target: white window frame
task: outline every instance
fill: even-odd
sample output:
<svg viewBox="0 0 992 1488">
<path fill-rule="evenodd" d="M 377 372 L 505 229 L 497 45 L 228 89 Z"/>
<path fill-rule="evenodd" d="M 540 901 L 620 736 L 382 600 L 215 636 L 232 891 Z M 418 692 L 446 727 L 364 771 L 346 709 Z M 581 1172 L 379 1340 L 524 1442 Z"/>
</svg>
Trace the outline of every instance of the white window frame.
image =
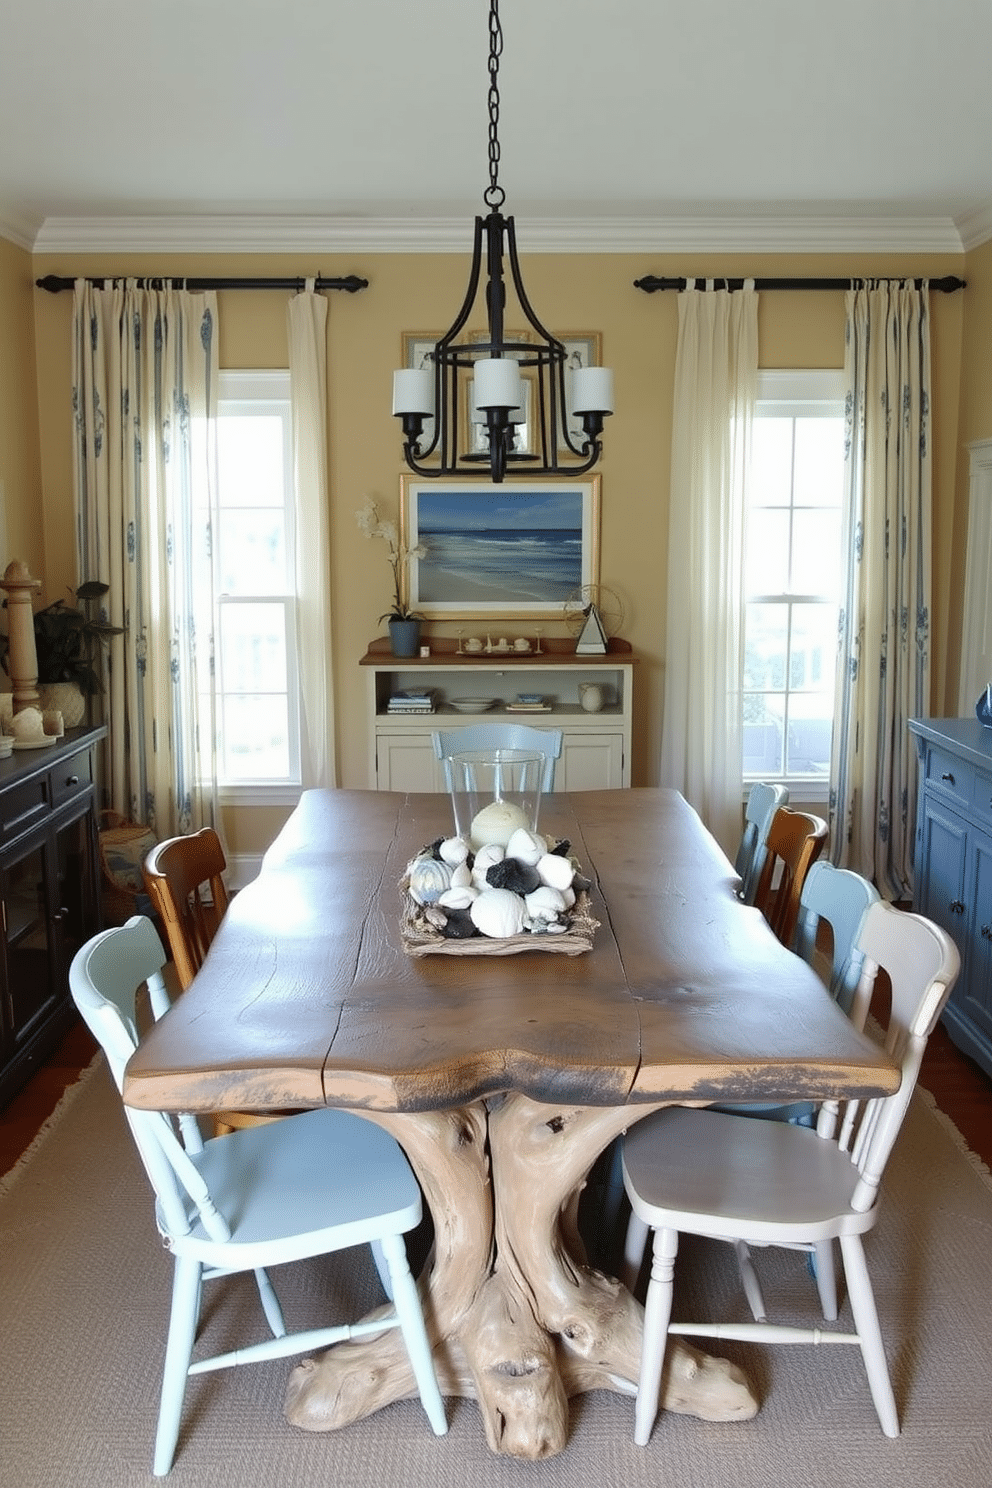
<svg viewBox="0 0 992 1488">
<path fill-rule="evenodd" d="M 218 640 L 216 650 L 217 692 L 223 695 L 222 656 L 219 642 L 221 613 L 225 607 L 251 603 L 282 604 L 285 626 L 289 761 L 290 771 L 285 779 L 218 781 L 221 804 L 232 806 L 296 805 L 302 790 L 301 759 L 301 715 L 296 635 L 297 595 L 292 589 L 281 595 L 233 595 L 221 593 L 218 586 L 216 601 L 216 624 Z M 290 376 L 288 369 L 262 370 L 221 370 L 219 377 L 217 410 L 219 419 L 231 414 L 272 413 L 277 407 L 284 422 L 285 530 L 288 579 L 295 573 L 296 517 L 292 466 Z M 215 562 L 219 562 L 219 533 L 215 549 Z"/>
<path fill-rule="evenodd" d="M 800 418 L 843 417 L 845 394 L 844 374 L 842 369 L 772 369 L 758 371 L 755 418 L 777 417 Z M 827 802 L 829 798 L 830 783 L 828 778 L 790 776 L 782 774 L 760 776 L 770 783 L 786 784 L 793 799 L 811 803 Z M 779 595 L 749 596 L 745 599 L 745 610 L 748 603 L 777 602 L 784 597 Z M 818 602 L 821 596 L 789 595 L 792 602 Z M 755 779 L 745 776 L 743 793 L 745 801 Z"/>
</svg>

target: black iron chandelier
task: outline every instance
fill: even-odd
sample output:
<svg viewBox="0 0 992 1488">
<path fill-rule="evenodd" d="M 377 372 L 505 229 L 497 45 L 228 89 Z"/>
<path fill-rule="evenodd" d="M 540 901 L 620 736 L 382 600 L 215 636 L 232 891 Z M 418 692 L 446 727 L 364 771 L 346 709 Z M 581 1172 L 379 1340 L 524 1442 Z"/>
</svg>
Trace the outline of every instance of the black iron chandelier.
<svg viewBox="0 0 992 1488">
<path fill-rule="evenodd" d="M 392 413 L 402 420 L 405 462 L 420 476 L 482 475 L 499 484 L 507 473 L 578 476 L 588 472 L 601 456 L 603 420 L 613 411 L 612 371 L 596 366 L 566 369 L 567 347 L 540 324 L 524 290 L 517 253 L 514 219 L 500 213 L 506 196 L 497 179 L 500 157 L 498 72 L 503 43 L 497 0 L 489 0 L 489 184 L 483 194 L 489 215 L 475 218 L 472 266 L 465 300 L 453 324 L 420 366 L 394 372 Z M 470 319 L 478 291 L 485 248 L 487 334 L 458 339 Z M 518 338 L 507 339 L 504 323 L 507 294 L 504 255 L 523 320 L 528 324 Z"/>
</svg>

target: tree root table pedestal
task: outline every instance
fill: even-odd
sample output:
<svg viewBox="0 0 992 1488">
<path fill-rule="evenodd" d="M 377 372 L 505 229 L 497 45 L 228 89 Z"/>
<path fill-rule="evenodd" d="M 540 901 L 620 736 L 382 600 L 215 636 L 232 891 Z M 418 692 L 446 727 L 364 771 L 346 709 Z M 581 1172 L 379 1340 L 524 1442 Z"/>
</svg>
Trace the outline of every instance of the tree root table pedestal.
<svg viewBox="0 0 992 1488">
<path fill-rule="evenodd" d="M 776 941 L 759 913 L 739 903 L 733 869 L 692 810 L 675 791 L 640 789 L 551 797 L 542 806 L 541 831 L 568 840 L 588 875 L 599 928 L 587 955 L 407 956 L 402 948 L 398 883 L 419 847 L 452 830 L 447 798 L 346 791 L 308 791 L 264 860 L 261 876 L 234 898 L 199 976 L 138 1050 L 127 1069 L 125 1100 L 136 1107 L 193 1111 L 335 1105 L 356 1109 L 397 1136 L 419 1177 L 434 1222 L 434 1243 L 420 1283 L 442 1393 L 476 1399 L 492 1450 L 533 1460 L 559 1453 L 567 1442 L 569 1396 L 599 1387 L 633 1394 L 639 1366 L 643 1310 L 619 1282 L 588 1265 L 577 1225 L 578 1196 L 594 1161 L 623 1129 L 665 1104 L 866 1096 L 896 1089 L 899 1075 L 882 1050 L 852 1028 L 811 970 Z M 394 1330 L 336 1347 L 293 1369 L 286 1396 L 286 1418 L 304 1430 L 334 1430 L 416 1390 L 403 1345 Z M 663 1387 L 663 1406 L 710 1420 L 746 1419 L 756 1413 L 757 1399 L 739 1368 L 673 1340 Z"/>
</svg>

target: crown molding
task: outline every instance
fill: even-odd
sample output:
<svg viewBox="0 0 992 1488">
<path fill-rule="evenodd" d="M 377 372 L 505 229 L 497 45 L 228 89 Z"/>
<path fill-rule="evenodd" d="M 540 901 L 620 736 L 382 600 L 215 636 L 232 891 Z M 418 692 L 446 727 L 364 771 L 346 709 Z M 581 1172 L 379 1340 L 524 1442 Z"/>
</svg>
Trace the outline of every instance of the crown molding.
<svg viewBox="0 0 992 1488">
<path fill-rule="evenodd" d="M 958 224 L 964 250 L 969 251 L 982 245 L 992 238 L 992 203 L 958 218 Z"/>
<path fill-rule="evenodd" d="M 38 225 L 37 219 L 30 219 L 0 210 L 0 236 L 30 253 L 34 250 Z"/>
<path fill-rule="evenodd" d="M 522 218 L 517 227 L 520 250 L 532 253 L 910 253 L 963 253 L 960 230 L 950 217 L 793 217 L 782 215 L 661 218 Z M 49 217 L 29 243 L 35 253 L 233 254 L 244 253 L 468 253 L 471 249 L 473 218 L 183 216 L 181 217 Z"/>
</svg>

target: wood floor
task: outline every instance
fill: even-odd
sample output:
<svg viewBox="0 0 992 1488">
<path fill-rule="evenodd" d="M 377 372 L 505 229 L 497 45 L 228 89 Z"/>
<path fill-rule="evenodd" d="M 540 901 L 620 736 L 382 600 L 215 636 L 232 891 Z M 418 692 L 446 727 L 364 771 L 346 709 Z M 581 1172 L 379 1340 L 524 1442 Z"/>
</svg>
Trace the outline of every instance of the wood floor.
<svg viewBox="0 0 992 1488">
<path fill-rule="evenodd" d="M 940 1024 L 926 1050 L 920 1082 L 934 1096 L 940 1108 L 951 1118 L 970 1148 L 992 1168 L 992 1081 L 966 1056 L 957 1049 Z M 0 1176 L 14 1166 L 54 1109 L 67 1086 L 72 1085 L 92 1059 L 97 1046 L 81 1021 L 69 1032 L 48 1062 L 0 1114 Z"/>
</svg>

